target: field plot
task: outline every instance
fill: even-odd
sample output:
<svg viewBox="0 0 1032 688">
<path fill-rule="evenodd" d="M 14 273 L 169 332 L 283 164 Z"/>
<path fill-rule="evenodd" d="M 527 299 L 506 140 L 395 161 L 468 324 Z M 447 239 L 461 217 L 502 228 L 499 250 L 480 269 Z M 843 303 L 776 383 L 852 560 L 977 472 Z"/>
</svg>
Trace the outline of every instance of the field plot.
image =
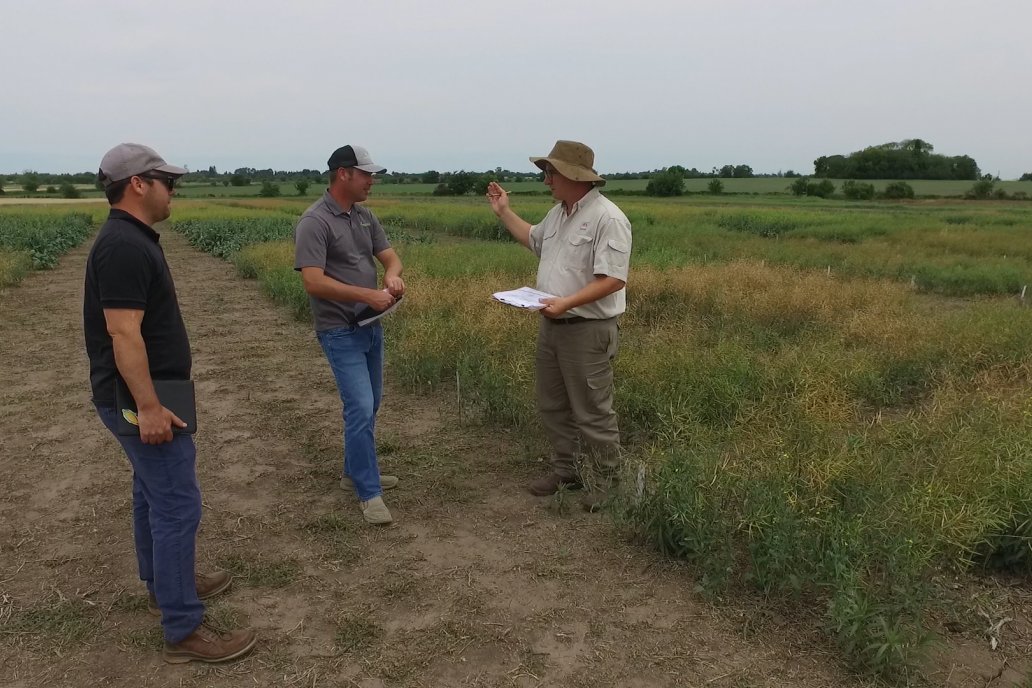
<svg viewBox="0 0 1032 688">
<path fill-rule="evenodd" d="M 94 221 L 90 212 L 70 211 L 65 207 L 44 211 L 22 207 L 11 207 L 0 212 L 0 289 L 18 283 L 30 270 L 52 268 L 62 254 L 86 239 L 94 228 Z"/>
<path fill-rule="evenodd" d="M 2 392 L 12 437 L 5 449 L 3 519 L 14 527 L 0 538 L 0 650 L 13 685 L 75 685 L 75 676 L 114 677 L 114 685 L 312 685 L 460 685 L 799 686 L 862 685 L 846 668 L 913 685 L 1025 685 L 1032 648 L 1029 583 L 1032 534 L 1032 312 L 1017 297 L 1031 278 L 1030 213 L 1017 204 L 850 205 L 832 202 L 620 199 L 634 224 L 635 249 L 616 380 L 631 488 L 614 522 L 575 513 L 564 498 L 539 503 L 520 490 L 544 456 L 531 398 L 533 318 L 489 302 L 490 292 L 533 282 L 534 257 L 502 236 L 488 209 L 475 202 L 383 199 L 372 202 L 405 262 L 409 296 L 388 324 L 390 384 L 379 441 L 387 465 L 402 475 L 399 528 L 369 532 L 334 485 L 339 457 L 339 410 L 331 381 L 305 323 L 307 304 L 291 266 L 290 227 L 310 199 L 180 202 L 173 213 L 176 229 L 197 246 L 228 260 L 298 318 L 264 305 L 220 261 L 190 253 L 176 231 L 164 233 L 195 349 L 198 381 L 211 429 L 199 436 L 207 507 L 201 540 L 205 563 L 231 567 L 238 575 L 237 592 L 214 606 L 219 619 L 251 619 L 264 635 L 255 657 L 226 669 L 163 669 L 133 576 L 125 463 L 89 413 L 82 361 L 72 370 L 56 361 L 82 358 L 79 341 L 48 342 L 44 333 L 77 329 L 82 247 L 61 284 L 32 277 L 0 299 L 3 355 L 21 374 Z M 29 418 L 71 410 L 70 426 L 43 432 Z M 540 218 L 548 200 L 526 196 L 513 203 L 528 220 Z M 30 305 L 41 298 L 63 305 L 41 319 Z"/>
<path fill-rule="evenodd" d="M 1032 345 L 1032 313 L 1017 298 L 1032 277 L 1028 213 L 1010 206 L 758 205 L 625 202 L 635 228 L 635 268 L 618 369 L 618 402 L 633 456 L 649 477 L 650 491 L 623 515 L 663 550 L 698 563 L 714 590 L 746 581 L 774 598 L 826 600 L 828 627 L 855 665 L 889 675 L 910 663 L 924 646 L 941 591 L 929 582 L 936 574 L 989 566 L 1028 571 L 1032 481 L 1032 426 L 1028 390 Z M 534 322 L 469 298 L 533 279 L 533 257 L 510 243 L 498 242 L 499 230 L 490 213 L 472 204 L 386 201 L 373 203 L 402 240 L 411 279 L 419 286 L 395 326 L 393 369 L 408 385 L 423 389 L 458 382 L 469 402 L 491 421 L 534 433 L 530 366 L 524 353 L 534 336 Z M 245 275 L 259 277 L 268 292 L 303 316 L 306 304 L 290 268 L 289 242 L 246 247 L 235 259 Z M 547 202 L 525 199 L 519 210 L 539 218 Z"/>
</svg>

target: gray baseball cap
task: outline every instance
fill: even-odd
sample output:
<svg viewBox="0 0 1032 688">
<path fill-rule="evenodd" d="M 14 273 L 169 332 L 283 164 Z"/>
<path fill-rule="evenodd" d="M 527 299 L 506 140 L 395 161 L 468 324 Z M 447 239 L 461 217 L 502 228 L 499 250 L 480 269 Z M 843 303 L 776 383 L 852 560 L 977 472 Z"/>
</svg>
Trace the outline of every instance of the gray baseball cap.
<svg viewBox="0 0 1032 688">
<path fill-rule="evenodd" d="M 154 149 L 144 145 L 135 143 L 122 143 L 108 151 L 101 160 L 98 178 L 105 187 L 134 176 L 153 171 L 157 171 L 173 177 L 178 177 L 187 173 L 187 169 L 168 164 Z"/>
</svg>

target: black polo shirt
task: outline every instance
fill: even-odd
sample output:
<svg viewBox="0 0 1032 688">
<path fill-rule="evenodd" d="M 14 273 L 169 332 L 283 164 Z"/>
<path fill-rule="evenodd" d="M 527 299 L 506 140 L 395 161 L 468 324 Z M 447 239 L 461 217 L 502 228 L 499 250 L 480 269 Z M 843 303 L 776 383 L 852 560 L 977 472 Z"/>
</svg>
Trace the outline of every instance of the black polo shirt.
<svg viewBox="0 0 1032 688">
<path fill-rule="evenodd" d="M 174 283 L 156 231 L 124 210 L 112 209 L 89 254 L 86 265 L 84 304 L 84 328 L 87 352 L 90 360 L 90 379 L 94 401 L 103 406 L 114 406 L 114 383 L 117 372 L 112 345 L 103 312 L 105 308 L 143 310 L 141 330 L 146 349 L 152 379 L 189 379 L 191 370 L 191 357 L 188 337 L 178 304 Z"/>
</svg>

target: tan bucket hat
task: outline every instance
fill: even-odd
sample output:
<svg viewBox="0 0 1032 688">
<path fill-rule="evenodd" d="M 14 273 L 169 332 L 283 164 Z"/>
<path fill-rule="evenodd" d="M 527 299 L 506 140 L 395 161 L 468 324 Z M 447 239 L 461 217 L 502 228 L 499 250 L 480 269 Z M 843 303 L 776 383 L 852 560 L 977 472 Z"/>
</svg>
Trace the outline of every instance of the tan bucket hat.
<svg viewBox="0 0 1032 688">
<path fill-rule="evenodd" d="M 564 140 L 558 140 L 547 157 L 529 157 L 530 161 L 544 171 L 544 162 L 550 163 L 560 175 L 572 180 L 582 182 L 590 182 L 597 186 L 605 186 L 606 180 L 599 176 L 593 167 L 594 159 L 594 154 L 591 148 L 580 142 Z"/>
</svg>

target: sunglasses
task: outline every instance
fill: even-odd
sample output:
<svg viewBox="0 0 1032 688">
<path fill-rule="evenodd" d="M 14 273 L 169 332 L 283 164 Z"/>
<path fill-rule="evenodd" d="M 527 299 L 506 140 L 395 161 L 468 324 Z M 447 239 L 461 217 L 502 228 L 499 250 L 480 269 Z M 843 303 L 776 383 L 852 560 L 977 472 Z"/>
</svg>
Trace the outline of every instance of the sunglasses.
<svg viewBox="0 0 1032 688">
<path fill-rule="evenodd" d="M 163 175 L 140 174 L 142 175 L 136 175 L 142 178 L 159 181 L 163 183 L 167 188 L 169 192 L 173 192 L 176 182 L 176 178 Z"/>
</svg>

